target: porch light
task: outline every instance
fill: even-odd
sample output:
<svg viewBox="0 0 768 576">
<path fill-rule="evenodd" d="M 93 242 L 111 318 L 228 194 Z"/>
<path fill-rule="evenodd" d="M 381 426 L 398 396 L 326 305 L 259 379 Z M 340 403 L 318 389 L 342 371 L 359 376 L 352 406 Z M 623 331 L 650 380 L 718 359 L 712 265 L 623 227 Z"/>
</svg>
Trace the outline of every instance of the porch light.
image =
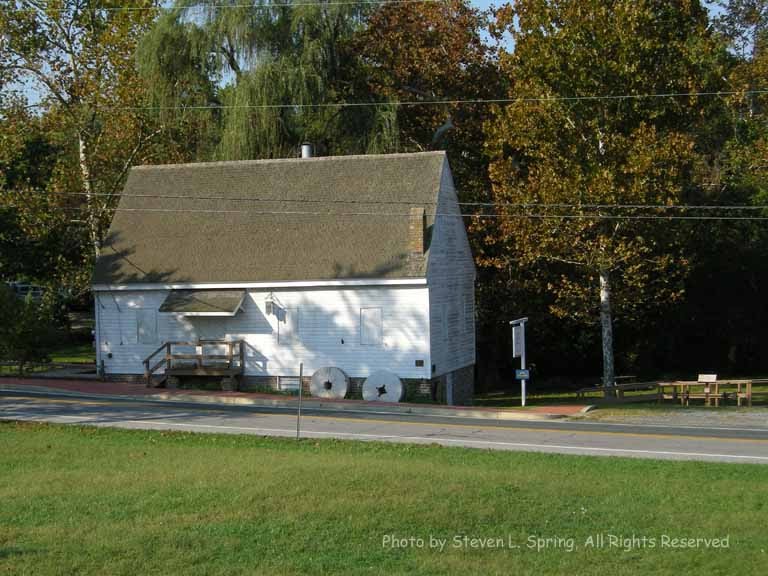
<svg viewBox="0 0 768 576">
<path fill-rule="evenodd" d="M 277 315 L 283 307 L 282 303 L 277 298 L 271 291 L 264 300 L 264 307 L 267 313 L 267 317 L 271 314 Z"/>
</svg>

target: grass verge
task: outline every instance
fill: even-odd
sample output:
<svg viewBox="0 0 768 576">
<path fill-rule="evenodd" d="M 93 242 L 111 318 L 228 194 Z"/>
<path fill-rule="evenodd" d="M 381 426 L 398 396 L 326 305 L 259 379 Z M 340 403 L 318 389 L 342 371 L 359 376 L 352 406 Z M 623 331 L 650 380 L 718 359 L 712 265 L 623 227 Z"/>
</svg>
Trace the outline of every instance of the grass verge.
<svg viewBox="0 0 768 576">
<path fill-rule="evenodd" d="M 768 558 L 768 536 L 764 530 L 768 501 L 768 466 L 600 458 L 338 441 L 302 441 L 244 436 L 125 430 L 0 422 L 0 573 L 17 574 L 465 574 L 762 574 Z M 664 534 L 674 538 L 728 537 L 729 548 L 661 548 Z M 585 547 L 596 534 L 655 539 L 655 547 Z M 453 544 L 461 537 L 501 539 L 505 544 L 496 550 Z M 424 546 L 384 546 L 386 536 L 423 538 Z M 562 538 L 537 551 L 529 538 Z M 429 546 L 430 536 L 447 541 L 444 551 Z"/>
<path fill-rule="evenodd" d="M 671 400 L 666 400 L 659 405 L 653 400 L 643 402 L 620 404 L 614 401 L 606 401 L 602 392 L 588 392 L 582 397 L 577 397 L 576 391 L 530 391 L 526 396 L 526 407 L 532 407 L 544 405 L 575 404 L 594 404 L 600 406 L 630 408 L 635 405 L 643 408 L 664 410 L 672 407 L 679 406 L 679 403 Z M 519 384 L 513 391 L 478 394 L 474 399 L 473 404 L 477 406 L 508 408 L 520 408 L 520 397 Z M 768 384 L 755 384 L 753 388 L 753 405 L 768 406 Z M 624 394 L 628 397 L 648 394 L 652 391 L 628 391 Z M 703 405 L 703 400 L 698 399 L 690 401 L 692 406 Z M 735 399 L 731 398 L 726 405 L 731 406 L 737 405 Z M 701 387 L 695 389 L 701 392 Z"/>
</svg>

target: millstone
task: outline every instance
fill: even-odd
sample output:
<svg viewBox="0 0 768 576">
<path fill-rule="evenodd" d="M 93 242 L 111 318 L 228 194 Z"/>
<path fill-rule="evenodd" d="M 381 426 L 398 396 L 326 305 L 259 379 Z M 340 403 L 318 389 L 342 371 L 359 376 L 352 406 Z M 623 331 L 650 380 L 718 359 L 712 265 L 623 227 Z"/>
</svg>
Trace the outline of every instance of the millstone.
<svg viewBox="0 0 768 576">
<path fill-rule="evenodd" d="M 405 396 L 405 387 L 399 377 L 394 373 L 384 370 L 380 370 L 370 375 L 363 384 L 362 391 L 363 399 L 367 401 L 396 402 L 401 402 Z"/>
<path fill-rule="evenodd" d="M 310 392 L 312 396 L 323 398 L 336 399 L 343 399 L 347 394 L 349 387 L 349 378 L 342 370 L 336 367 L 324 367 L 319 369 L 312 375 L 310 383 Z"/>
</svg>

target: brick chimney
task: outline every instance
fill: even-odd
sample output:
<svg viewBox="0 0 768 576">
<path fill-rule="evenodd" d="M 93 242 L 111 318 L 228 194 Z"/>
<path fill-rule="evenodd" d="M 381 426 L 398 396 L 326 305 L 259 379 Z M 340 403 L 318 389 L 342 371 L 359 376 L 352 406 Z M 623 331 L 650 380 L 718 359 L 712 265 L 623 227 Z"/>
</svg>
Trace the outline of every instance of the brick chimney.
<svg viewBox="0 0 768 576">
<path fill-rule="evenodd" d="M 425 234 L 426 226 L 425 209 L 422 207 L 410 207 L 408 242 L 408 251 L 410 255 L 419 256 L 423 256 L 425 252 Z"/>
</svg>

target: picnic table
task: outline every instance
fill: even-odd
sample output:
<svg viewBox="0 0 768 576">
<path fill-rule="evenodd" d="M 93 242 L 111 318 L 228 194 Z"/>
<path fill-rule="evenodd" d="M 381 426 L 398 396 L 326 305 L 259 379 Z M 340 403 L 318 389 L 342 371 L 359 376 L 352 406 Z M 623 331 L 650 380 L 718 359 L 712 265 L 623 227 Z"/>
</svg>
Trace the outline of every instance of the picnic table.
<svg viewBox="0 0 768 576">
<path fill-rule="evenodd" d="M 620 402 L 641 402 L 655 399 L 659 403 L 665 399 L 679 400 L 684 407 L 690 405 L 690 399 L 703 399 L 706 406 L 714 406 L 719 407 L 721 401 L 725 402 L 731 397 L 735 398 L 740 408 L 745 401 L 747 406 L 752 407 L 753 385 L 758 384 L 768 384 L 768 379 L 728 379 L 718 380 L 716 374 L 699 374 L 698 379 L 694 381 L 664 381 L 616 383 L 608 388 L 602 385 L 582 388 L 576 392 L 577 398 L 585 398 L 588 393 L 610 391 L 613 400 Z M 642 395 L 643 390 L 650 392 Z"/>
<path fill-rule="evenodd" d="M 711 406 L 713 401 L 716 407 L 720 405 L 721 400 L 725 401 L 731 394 L 735 396 L 738 406 L 742 406 L 742 402 L 746 400 L 747 406 L 752 407 L 752 387 L 754 383 L 764 383 L 766 380 L 740 379 L 732 379 L 718 380 L 714 379 L 710 381 L 675 381 L 658 383 L 659 402 L 667 397 L 675 400 L 679 399 L 682 405 L 688 406 L 691 398 L 699 398 L 704 400 L 706 406 Z M 664 389 L 671 389 L 671 394 L 666 394 Z"/>
</svg>

